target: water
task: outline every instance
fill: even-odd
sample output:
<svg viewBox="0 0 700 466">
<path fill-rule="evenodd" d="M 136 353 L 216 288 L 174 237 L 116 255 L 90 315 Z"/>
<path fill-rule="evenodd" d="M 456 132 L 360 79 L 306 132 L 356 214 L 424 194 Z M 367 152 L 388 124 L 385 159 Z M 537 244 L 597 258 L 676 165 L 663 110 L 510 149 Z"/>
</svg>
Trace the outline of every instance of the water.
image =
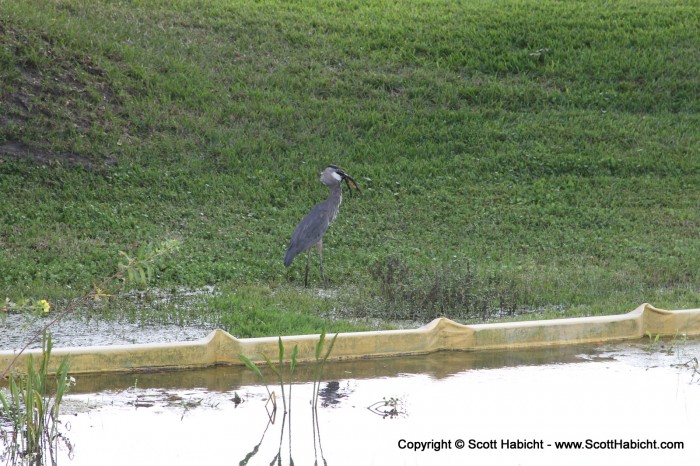
<svg viewBox="0 0 700 466">
<path fill-rule="evenodd" d="M 150 289 L 146 291 L 135 290 L 121 294 L 116 302 L 91 302 L 89 306 L 81 305 L 74 311 L 51 325 L 49 331 L 52 337 L 54 347 L 90 346 L 190 341 L 203 338 L 220 326 L 217 313 L 207 309 L 206 301 L 218 293 L 212 286 L 196 289 L 178 289 L 172 290 Z M 0 350 L 10 350 L 22 348 L 34 338 L 28 348 L 41 348 L 41 331 L 57 317 L 56 309 L 49 313 L 39 315 L 30 312 L 0 313 Z"/>
<path fill-rule="evenodd" d="M 205 337 L 216 328 L 216 325 L 197 324 L 187 326 L 157 322 L 147 323 L 120 318 L 114 319 L 105 319 L 89 318 L 82 315 L 75 315 L 66 317 L 51 326 L 49 331 L 55 348 L 64 347 L 113 345 L 128 344 L 192 341 Z M 0 320 L 0 350 L 8 350 L 21 348 L 29 342 L 34 336 L 39 335 L 28 348 L 41 348 L 41 336 L 43 327 L 52 320 L 52 316 L 36 316 L 24 314 L 12 314 Z"/>
<path fill-rule="evenodd" d="M 650 464 L 700 465 L 700 375 L 697 371 L 700 340 L 649 343 L 642 342 L 523 351 L 475 352 L 446 352 L 427 356 L 335 363 L 327 366 L 317 412 L 310 410 L 313 367 L 299 367 L 292 393 L 291 413 L 285 417 L 281 412 L 280 389 L 272 386 L 272 374 L 266 375 L 280 405 L 273 425 L 265 409 L 271 407 L 266 390 L 249 370 L 238 367 L 222 367 L 195 371 L 152 374 L 81 376 L 65 403 L 62 419 L 74 446 L 72 460 L 63 450 L 58 464 L 82 465 L 165 464 L 173 465 L 212 464 L 269 465 L 279 457 L 280 464 L 311 465 L 315 462 L 332 465 L 416 465 L 429 464 L 530 465 Z M 571 451 L 557 448 L 556 442 L 587 442 L 594 448 Z M 661 449 L 662 442 L 683 442 L 682 448 Z M 462 439 L 465 448 L 456 448 Z"/>
</svg>

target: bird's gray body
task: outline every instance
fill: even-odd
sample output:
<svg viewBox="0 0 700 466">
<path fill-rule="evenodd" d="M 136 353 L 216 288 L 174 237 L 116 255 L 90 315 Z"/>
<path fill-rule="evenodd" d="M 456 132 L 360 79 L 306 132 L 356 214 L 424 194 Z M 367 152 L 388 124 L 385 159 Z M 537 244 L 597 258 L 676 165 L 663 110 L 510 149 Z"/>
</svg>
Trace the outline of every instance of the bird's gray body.
<svg viewBox="0 0 700 466">
<path fill-rule="evenodd" d="M 299 253 L 306 251 L 321 242 L 323 237 L 332 221 L 336 218 L 342 199 L 342 189 L 339 181 L 336 185 L 330 186 L 331 194 L 329 198 L 325 201 L 316 205 L 304 218 L 295 229 L 286 252 L 284 260 L 284 264 L 287 268 Z"/>
<path fill-rule="evenodd" d="M 302 220 L 296 228 L 292 236 L 284 258 L 285 267 L 290 266 L 294 258 L 302 252 L 308 251 L 305 278 L 305 285 L 308 285 L 308 272 L 310 251 L 314 246 L 318 246 L 320 255 L 320 268 L 321 276 L 324 282 L 322 254 L 322 239 L 332 221 L 336 218 L 342 199 L 342 189 L 341 182 L 345 180 L 349 187 L 352 186 L 359 190 L 353 178 L 348 175 L 341 169 L 331 164 L 321 173 L 320 180 L 330 189 L 330 194 L 327 200 L 316 205 Z"/>
</svg>

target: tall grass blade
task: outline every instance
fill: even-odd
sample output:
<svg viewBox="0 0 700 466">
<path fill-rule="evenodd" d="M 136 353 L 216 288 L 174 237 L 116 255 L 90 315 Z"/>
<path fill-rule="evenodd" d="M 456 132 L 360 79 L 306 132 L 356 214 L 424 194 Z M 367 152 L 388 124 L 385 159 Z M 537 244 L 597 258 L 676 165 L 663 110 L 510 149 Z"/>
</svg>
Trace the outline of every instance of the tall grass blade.
<svg viewBox="0 0 700 466">
<path fill-rule="evenodd" d="M 264 378 L 261 372 L 255 363 L 252 362 L 249 358 L 242 354 L 239 354 L 239 358 L 246 366 L 247 367 L 257 375 L 264 381 Z"/>
</svg>

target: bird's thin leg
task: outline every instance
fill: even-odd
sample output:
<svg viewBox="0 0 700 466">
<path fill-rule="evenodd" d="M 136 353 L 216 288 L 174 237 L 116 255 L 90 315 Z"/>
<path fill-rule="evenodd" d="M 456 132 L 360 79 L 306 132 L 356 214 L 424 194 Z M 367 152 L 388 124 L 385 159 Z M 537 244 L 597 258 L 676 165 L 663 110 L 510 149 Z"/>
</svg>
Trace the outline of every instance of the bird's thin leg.
<svg viewBox="0 0 700 466">
<path fill-rule="evenodd" d="M 307 252 L 307 257 L 305 275 L 305 287 L 308 287 L 308 281 L 309 265 L 311 250 L 311 248 L 309 248 L 309 250 Z"/>
<path fill-rule="evenodd" d="M 326 286 L 326 282 L 323 269 L 323 262 L 322 258 L 323 254 L 323 244 L 321 239 L 318 244 L 319 255 L 320 259 L 320 273 L 322 282 L 324 287 Z"/>
</svg>

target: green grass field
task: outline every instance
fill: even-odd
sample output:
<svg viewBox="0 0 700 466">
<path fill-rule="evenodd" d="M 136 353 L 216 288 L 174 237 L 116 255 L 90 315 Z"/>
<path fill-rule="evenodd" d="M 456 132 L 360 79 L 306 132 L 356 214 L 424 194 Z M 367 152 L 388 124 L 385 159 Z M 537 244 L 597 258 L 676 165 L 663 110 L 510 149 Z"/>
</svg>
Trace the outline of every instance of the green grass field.
<svg viewBox="0 0 700 466">
<path fill-rule="evenodd" d="M 533 318 L 622 313 L 645 301 L 668 309 L 700 306 L 700 28 L 698 1 L 636 0 L 604 1 L 504 0 L 462 1 L 311 0 L 302 2 L 230 0 L 0 0 L 0 293 L 11 299 L 49 299 L 58 311 L 67 298 L 79 296 L 115 268 L 120 252 L 174 238 L 182 242 L 178 253 L 160 266 L 152 286 L 169 289 L 214 285 L 221 294 L 202 305 L 220 314 L 222 325 L 238 336 L 363 329 L 444 315 L 466 323 L 498 318 Z M 345 197 L 339 216 L 326 237 L 324 263 L 329 284 L 322 288 L 314 255 L 308 291 L 303 288 L 304 258 L 299 256 L 288 271 L 281 262 L 295 223 L 328 193 L 317 176 L 331 162 L 340 165 L 359 182 L 363 194 Z"/>
</svg>

